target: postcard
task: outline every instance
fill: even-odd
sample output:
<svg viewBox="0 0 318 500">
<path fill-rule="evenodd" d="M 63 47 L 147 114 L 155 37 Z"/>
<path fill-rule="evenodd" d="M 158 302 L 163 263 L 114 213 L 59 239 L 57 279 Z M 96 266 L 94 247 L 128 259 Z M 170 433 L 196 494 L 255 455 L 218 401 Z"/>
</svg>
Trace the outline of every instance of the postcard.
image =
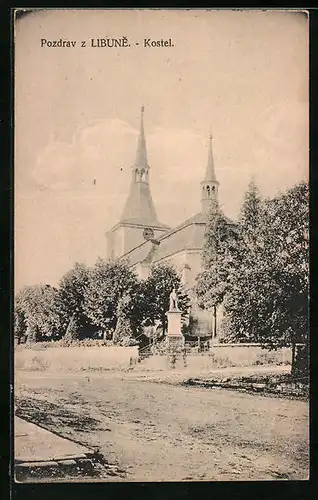
<svg viewBox="0 0 318 500">
<path fill-rule="evenodd" d="M 309 147 L 309 13 L 300 10 L 112 9 L 16 9 L 14 25 L 14 218 L 15 266 L 14 289 L 14 465 L 16 482 L 124 482 L 304 480 L 309 478 L 309 384 L 308 351 L 309 211 L 308 207 Z"/>
</svg>

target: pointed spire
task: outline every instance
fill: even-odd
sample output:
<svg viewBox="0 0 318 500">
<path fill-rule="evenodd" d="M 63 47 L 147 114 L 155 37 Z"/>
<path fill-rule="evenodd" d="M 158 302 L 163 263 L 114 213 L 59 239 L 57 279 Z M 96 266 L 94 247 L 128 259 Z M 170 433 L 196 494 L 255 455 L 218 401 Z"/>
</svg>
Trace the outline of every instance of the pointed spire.
<svg viewBox="0 0 318 500">
<path fill-rule="evenodd" d="M 143 120 L 144 107 L 141 107 L 141 114 L 140 133 L 139 137 L 135 164 L 132 167 L 132 177 L 129 195 L 121 218 L 121 222 L 136 224 L 146 224 L 151 227 L 159 225 L 155 209 L 150 190 L 148 174 L 149 166 L 147 163 L 147 156 Z"/>
<path fill-rule="evenodd" d="M 144 127 L 143 119 L 144 109 L 144 105 L 143 107 L 142 105 L 141 110 L 140 131 L 137 148 L 135 166 L 147 166 L 147 154 L 145 138 Z"/>
<path fill-rule="evenodd" d="M 209 139 L 209 144 L 208 149 L 209 147 L 208 155 L 208 159 L 205 176 L 204 181 L 211 181 L 216 182 L 216 177 L 215 173 L 213 157 L 212 148 L 212 134 L 210 134 Z"/>
</svg>

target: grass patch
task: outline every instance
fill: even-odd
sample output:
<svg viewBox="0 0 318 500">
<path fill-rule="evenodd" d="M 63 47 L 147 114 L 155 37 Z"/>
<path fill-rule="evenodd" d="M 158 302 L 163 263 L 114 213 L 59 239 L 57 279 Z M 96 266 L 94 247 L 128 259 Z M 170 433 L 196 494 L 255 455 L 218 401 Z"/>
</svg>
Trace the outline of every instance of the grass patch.
<svg viewBox="0 0 318 500">
<path fill-rule="evenodd" d="M 223 388 L 241 391 L 281 397 L 285 397 L 291 399 L 296 399 L 308 401 L 309 397 L 309 382 L 307 378 L 297 379 L 293 379 L 290 374 L 278 374 L 276 375 L 230 376 L 225 378 L 219 377 L 210 378 L 206 377 L 190 378 L 184 381 L 181 385 L 190 386 L 199 386 L 209 388 Z"/>
</svg>

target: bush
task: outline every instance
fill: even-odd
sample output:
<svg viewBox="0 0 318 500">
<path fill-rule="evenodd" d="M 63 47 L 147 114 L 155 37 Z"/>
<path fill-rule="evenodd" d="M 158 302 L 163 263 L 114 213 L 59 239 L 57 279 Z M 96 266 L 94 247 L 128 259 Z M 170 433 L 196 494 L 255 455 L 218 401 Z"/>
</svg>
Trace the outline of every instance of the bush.
<svg viewBox="0 0 318 500">
<path fill-rule="evenodd" d="M 58 341 L 52 341 L 20 344 L 17 348 L 35 349 L 39 349 L 39 350 L 48 348 L 67 347 L 109 347 L 114 345 L 112 341 L 100 339 L 94 339 L 72 340 L 68 340 L 62 339 Z"/>
<path fill-rule="evenodd" d="M 229 357 L 225 355 L 226 356 L 219 356 L 217 355 L 213 352 L 212 352 L 208 354 L 208 356 L 211 360 L 213 365 L 221 368 L 230 367 L 232 367 L 236 365 L 232 362 L 231 361 Z"/>
<path fill-rule="evenodd" d="M 27 369 L 33 371 L 46 371 L 48 367 L 48 363 L 37 356 L 35 356 L 29 363 Z"/>
<path fill-rule="evenodd" d="M 259 365 L 278 364 L 276 361 L 276 356 L 275 352 L 271 351 L 265 351 L 267 352 L 262 352 L 253 363 L 253 365 Z"/>
</svg>

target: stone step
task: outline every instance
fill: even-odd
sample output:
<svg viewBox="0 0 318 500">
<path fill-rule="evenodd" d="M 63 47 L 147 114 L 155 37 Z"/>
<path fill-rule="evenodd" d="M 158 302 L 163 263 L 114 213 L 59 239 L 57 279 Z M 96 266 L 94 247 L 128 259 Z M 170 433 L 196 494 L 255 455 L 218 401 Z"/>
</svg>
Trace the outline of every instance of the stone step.
<svg viewBox="0 0 318 500">
<path fill-rule="evenodd" d="M 33 423 L 24 420 L 15 416 L 14 428 L 15 427 L 14 443 L 15 455 L 15 473 L 17 481 L 22 481 L 26 478 L 63 476 L 66 474 L 92 474 L 94 470 L 94 459 L 95 451 L 89 448 L 57 435 Z"/>
</svg>

